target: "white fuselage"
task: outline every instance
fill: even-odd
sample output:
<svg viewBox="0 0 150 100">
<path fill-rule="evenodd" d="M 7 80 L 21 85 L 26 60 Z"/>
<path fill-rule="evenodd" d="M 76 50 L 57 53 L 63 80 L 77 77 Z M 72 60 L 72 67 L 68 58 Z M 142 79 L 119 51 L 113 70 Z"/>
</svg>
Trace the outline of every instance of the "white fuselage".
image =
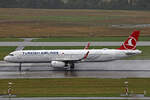
<svg viewBox="0 0 150 100">
<path fill-rule="evenodd" d="M 3 59 L 8 62 L 23 63 L 37 62 L 38 63 L 46 62 L 57 61 L 64 61 L 62 62 L 69 61 L 77 61 L 81 58 L 82 60 L 79 62 L 95 62 L 108 61 L 115 60 L 123 58 L 130 56 L 136 55 L 141 53 L 141 51 L 139 50 L 126 50 L 108 49 L 96 49 L 86 50 L 80 49 L 82 50 L 27 50 L 15 51 L 11 53 Z M 84 55 L 89 51 L 88 55 L 85 59 L 82 59 L 84 57 Z"/>
</svg>

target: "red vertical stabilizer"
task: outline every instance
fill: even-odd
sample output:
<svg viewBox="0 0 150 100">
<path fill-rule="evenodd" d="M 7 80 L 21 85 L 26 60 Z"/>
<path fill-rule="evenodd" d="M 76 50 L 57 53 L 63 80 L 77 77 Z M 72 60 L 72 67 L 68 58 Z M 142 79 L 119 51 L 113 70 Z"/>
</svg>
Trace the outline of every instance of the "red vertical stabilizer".
<svg viewBox="0 0 150 100">
<path fill-rule="evenodd" d="M 136 48 L 136 43 L 137 43 L 140 32 L 141 31 L 137 31 L 137 30 L 133 32 L 123 44 L 122 44 L 120 48 L 117 49 L 122 50 L 129 50 L 127 49 L 131 50 L 135 50 Z"/>
</svg>

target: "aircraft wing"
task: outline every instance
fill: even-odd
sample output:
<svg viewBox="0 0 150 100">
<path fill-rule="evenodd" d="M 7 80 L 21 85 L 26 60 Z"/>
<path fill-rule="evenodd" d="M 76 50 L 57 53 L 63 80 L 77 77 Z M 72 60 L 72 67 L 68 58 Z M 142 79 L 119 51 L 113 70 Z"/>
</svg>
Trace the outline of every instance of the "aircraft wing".
<svg viewBox="0 0 150 100">
<path fill-rule="evenodd" d="M 59 56 L 61 57 L 56 57 L 56 59 L 54 60 L 58 61 L 62 61 L 66 62 L 64 61 L 72 62 L 76 62 L 84 60 L 88 57 L 89 53 L 89 51 L 86 52 L 88 53 L 81 55 L 67 55 L 63 57 Z"/>
</svg>

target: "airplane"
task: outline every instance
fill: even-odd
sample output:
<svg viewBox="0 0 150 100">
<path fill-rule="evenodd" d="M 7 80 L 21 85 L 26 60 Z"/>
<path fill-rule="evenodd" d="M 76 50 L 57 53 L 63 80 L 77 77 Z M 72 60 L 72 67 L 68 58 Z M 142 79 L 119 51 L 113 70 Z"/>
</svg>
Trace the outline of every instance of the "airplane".
<svg viewBox="0 0 150 100">
<path fill-rule="evenodd" d="M 21 70 L 21 64 L 24 63 L 50 63 L 52 67 L 57 68 L 61 68 L 73 70 L 75 66 L 75 63 L 88 62 L 100 62 L 117 60 L 123 58 L 137 55 L 142 53 L 143 52 L 137 49 L 136 48 L 136 43 L 137 43 L 140 32 L 141 31 L 136 30 L 132 32 L 132 33 L 127 39 L 120 47 L 121 48 L 113 49 L 88 49 L 90 42 L 84 49 L 80 49 L 74 50 L 75 49 L 69 50 L 23 50 L 11 52 L 8 56 L 4 57 L 4 61 L 9 62 L 15 63 L 19 63 L 20 64 L 19 69 L 20 72 Z"/>
</svg>

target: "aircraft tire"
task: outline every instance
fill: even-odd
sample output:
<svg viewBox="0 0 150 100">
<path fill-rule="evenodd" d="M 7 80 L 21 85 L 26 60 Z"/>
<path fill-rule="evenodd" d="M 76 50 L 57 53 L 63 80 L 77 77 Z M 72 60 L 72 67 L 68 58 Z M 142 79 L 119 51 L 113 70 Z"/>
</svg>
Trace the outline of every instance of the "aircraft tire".
<svg viewBox="0 0 150 100">
<path fill-rule="evenodd" d="M 71 63 L 70 68 L 72 70 L 74 70 L 75 65 L 73 64 L 75 63 Z"/>
</svg>

